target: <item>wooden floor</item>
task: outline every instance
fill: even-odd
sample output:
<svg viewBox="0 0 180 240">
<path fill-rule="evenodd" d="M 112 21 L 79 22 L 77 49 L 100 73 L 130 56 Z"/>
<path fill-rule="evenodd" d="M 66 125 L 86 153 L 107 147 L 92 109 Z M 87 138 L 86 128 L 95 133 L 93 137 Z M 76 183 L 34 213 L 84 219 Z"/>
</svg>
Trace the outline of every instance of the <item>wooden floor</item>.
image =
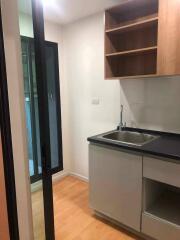
<svg viewBox="0 0 180 240">
<path fill-rule="evenodd" d="M 35 240 L 44 240 L 45 238 L 44 215 L 44 209 L 43 198 L 43 194 L 42 190 L 37 190 L 39 191 L 32 192 L 31 196 L 32 200 L 32 207 L 33 221 L 34 239 Z"/>
<path fill-rule="evenodd" d="M 95 216 L 92 211 L 89 207 L 88 198 L 88 183 L 82 181 L 76 178 L 68 176 L 59 182 L 55 183 L 53 188 L 54 194 L 54 204 L 55 220 L 55 224 L 56 240 L 139 240 L 139 238 L 106 221 L 96 217 Z"/>
</svg>

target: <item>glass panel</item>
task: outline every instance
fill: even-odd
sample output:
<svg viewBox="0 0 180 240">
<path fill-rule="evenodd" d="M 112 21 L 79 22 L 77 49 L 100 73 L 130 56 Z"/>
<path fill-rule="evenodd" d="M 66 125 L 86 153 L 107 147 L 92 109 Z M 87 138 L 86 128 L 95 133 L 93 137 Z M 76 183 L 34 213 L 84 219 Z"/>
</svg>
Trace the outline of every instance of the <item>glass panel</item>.
<svg viewBox="0 0 180 240">
<path fill-rule="evenodd" d="M 30 176 L 36 175 L 35 174 L 33 156 L 32 138 L 32 134 L 31 117 L 31 110 L 30 112 L 31 104 L 30 99 L 29 97 L 25 95 L 25 104 L 26 120 L 27 133 L 28 139 L 28 152 L 29 164 L 29 168 Z"/>
<path fill-rule="evenodd" d="M 30 176 L 33 176 L 35 173 L 35 168 L 33 159 L 34 159 L 33 145 L 32 132 L 32 119 L 31 115 L 32 109 L 32 105 L 30 93 L 30 86 L 29 67 L 29 60 L 28 53 L 29 55 L 28 48 L 28 44 L 26 40 L 25 40 L 23 41 L 22 42 L 22 60 L 23 66 L 24 82 L 24 86 L 25 104 L 26 122 L 27 133 L 28 139 L 27 137 L 28 143 L 28 150 L 29 168 Z"/>
<path fill-rule="evenodd" d="M 39 122 L 38 96 L 37 91 L 36 77 L 35 56 L 33 44 L 32 45 L 34 35 L 33 30 L 32 15 L 31 0 L 19 0 L 19 23 L 21 36 L 25 36 L 22 39 L 22 57 L 24 80 L 24 99 L 25 103 L 26 123 L 27 132 L 28 154 L 29 174 L 31 177 L 31 188 L 32 210 L 33 221 L 34 239 L 37 240 L 45 240 L 45 234 L 44 211 L 44 202 L 42 182 L 41 175 L 42 171 L 41 162 L 40 143 Z M 30 39 L 26 37 L 32 37 Z"/>
<path fill-rule="evenodd" d="M 58 144 L 58 135 L 57 122 L 58 124 L 57 110 L 59 111 L 61 110 L 57 108 L 57 95 L 56 97 L 57 88 L 56 81 L 58 81 L 56 74 L 59 74 L 57 73 L 56 64 L 57 64 L 56 59 L 56 52 L 54 52 L 58 49 L 52 44 L 46 44 L 46 64 L 47 72 L 48 92 L 48 96 L 49 110 L 49 114 L 50 134 L 51 154 L 51 167 L 54 168 L 59 167 L 59 154 L 58 149 L 59 151 Z"/>
<path fill-rule="evenodd" d="M 36 132 L 35 135 L 36 146 L 37 154 L 37 174 L 41 174 L 42 172 L 42 162 L 41 157 L 40 140 L 40 136 L 39 119 L 38 102 L 37 88 L 36 79 L 35 61 L 34 44 L 34 43 L 32 40 L 30 44 L 31 46 L 31 52 L 32 70 L 32 74 L 33 92 L 34 107 L 34 111 L 35 119 L 34 117 L 35 123 Z"/>
</svg>

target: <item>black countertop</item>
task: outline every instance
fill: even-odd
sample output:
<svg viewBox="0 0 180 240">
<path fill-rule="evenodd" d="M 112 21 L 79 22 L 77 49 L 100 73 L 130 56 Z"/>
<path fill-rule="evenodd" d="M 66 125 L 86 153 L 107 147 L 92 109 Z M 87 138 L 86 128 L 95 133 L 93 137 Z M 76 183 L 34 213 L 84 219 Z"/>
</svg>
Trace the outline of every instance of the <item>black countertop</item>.
<svg viewBox="0 0 180 240">
<path fill-rule="evenodd" d="M 160 137 L 142 146 L 129 145 L 124 143 L 117 142 L 102 138 L 102 136 L 111 132 L 104 133 L 91 137 L 88 138 L 88 141 L 94 143 L 110 146 L 120 148 L 118 149 L 130 150 L 141 153 L 153 155 L 161 157 L 168 158 L 176 160 L 179 160 L 179 164 L 180 162 L 180 134 L 171 133 L 141 129 L 131 128 L 123 128 L 123 131 L 133 131 L 147 133 L 159 136 Z"/>
</svg>

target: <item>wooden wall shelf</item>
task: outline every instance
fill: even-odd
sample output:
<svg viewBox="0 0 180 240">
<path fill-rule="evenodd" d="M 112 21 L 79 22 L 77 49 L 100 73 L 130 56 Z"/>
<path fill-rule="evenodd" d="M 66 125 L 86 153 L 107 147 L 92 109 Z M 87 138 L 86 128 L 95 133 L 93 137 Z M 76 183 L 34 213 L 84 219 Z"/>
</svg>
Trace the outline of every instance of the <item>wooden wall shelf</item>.
<svg viewBox="0 0 180 240">
<path fill-rule="evenodd" d="M 149 75 L 145 74 L 147 75 L 138 75 L 128 76 L 120 77 L 122 76 L 107 78 L 104 79 L 106 80 L 110 80 L 108 79 L 114 80 L 116 80 L 123 79 L 121 80 L 125 79 L 123 80 L 130 79 L 135 79 L 139 78 L 137 79 L 142 78 L 149 78 L 158 77 L 157 74 L 147 74 Z"/>
<path fill-rule="evenodd" d="M 171 75 L 180 75 L 180 41 L 176 41 L 180 36 L 180 32 L 177 27 L 180 23 L 180 0 L 128 0 L 122 3 L 118 6 L 105 11 L 105 79 L 117 79 L 144 77 Z"/>
<path fill-rule="evenodd" d="M 152 52 L 155 50 L 155 51 L 157 50 L 157 46 L 153 46 L 155 47 L 151 47 L 138 49 L 126 51 L 118 52 L 107 54 L 106 53 L 106 57 L 113 57 L 125 55 L 138 55 L 139 53 Z"/>
<path fill-rule="evenodd" d="M 106 33 L 111 33 L 130 31 L 131 29 L 135 30 L 145 27 L 152 25 L 153 25 L 153 24 L 158 22 L 158 18 L 156 15 L 156 17 L 145 19 L 147 20 L 141 20 L 137 22 L 121 26 L 122 27 L 113 28 L 105 30 Z"/>
<path fill-rule="evenodd" d="M 108 78 L 117 77 L 121 78 L 122 77 L 132 76 L 145 75 L 152 75 L 156 74 L 157 69 L 156 68 L 157 50 L 152 50 L 154 51 L 141 52 L 137 54 L 129 55 L 121 55 L 114 57 L 106 57 L 106 65 L 107 69 L 106 76 Z"/>
</svg>

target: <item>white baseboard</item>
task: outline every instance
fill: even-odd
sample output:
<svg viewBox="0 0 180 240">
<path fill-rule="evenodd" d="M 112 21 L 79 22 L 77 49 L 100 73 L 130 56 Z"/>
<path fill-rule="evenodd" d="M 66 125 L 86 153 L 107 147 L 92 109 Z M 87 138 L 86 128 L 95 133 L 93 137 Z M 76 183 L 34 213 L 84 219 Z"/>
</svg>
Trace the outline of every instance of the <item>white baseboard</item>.
<svg viewBox="0 0 180 240">
<path fill-rule="evenodd" d="M 86 177 L 82 175 L 78 174 L 74 172 L 66 172 L 62 173 L 58 173 L 53 176 L 53 182 L 59 181 L 60 180 L 67 176 L 73 176 L 83 181 L 88 182 L 89 182 L 89 179 Z"/>
<path fill-rule="evenodd" d="M 89 179 L 86 177 L 82 175 L 72 172 L 60 172 L 58 173 L 54 175 L 53 175 L 52 179 L 53 183 L 57 182 L 63 179 L 64 177 L 69 176 L 73 176 L 83 181 L 88 182 L 89 182 Z M 42 181 L 38 181 L 38 182 L 31 184 L 31 192 L 34 192 L 39 190 L 42 189 Z"/>
<path fill-rule="evenodd" d="M 52 179 L 53 183 L 54 183 L 60 180 L 69 175 L 71 175 L 67 172 L 60 172 L 58 173 L 53 175 Z M 35 192 L 42 189 L 42 181 L 37 181 L 39 182 L 36 182 L 32 184 L 31 185 L 31 192 Z"/>
<path fill-rule="evenodd" d="M 60 180 L 69 175 L 71 175 L 67 172 L 61 172 L 54 174 L 52 178 L 52 181 L 55 182 L 59 181 Z"/>
<path fill-rule="evenodd" d="M 69 175 L 72 176 L 73 176 L 80 179 L 81 180 L 86 181 L 84 182 L 89 182 L 89 181 L 88 177 L 86 177 L 82 175 L 72 172 L 70 172 Z"/>
<path fill-rule="evenodd" d="M 31 193 L 35 192 L 42 189 L 42 181 L 37 181 L 39 182 L 36 182 L 32 184 L 31 185 Z"/>
</svg>

